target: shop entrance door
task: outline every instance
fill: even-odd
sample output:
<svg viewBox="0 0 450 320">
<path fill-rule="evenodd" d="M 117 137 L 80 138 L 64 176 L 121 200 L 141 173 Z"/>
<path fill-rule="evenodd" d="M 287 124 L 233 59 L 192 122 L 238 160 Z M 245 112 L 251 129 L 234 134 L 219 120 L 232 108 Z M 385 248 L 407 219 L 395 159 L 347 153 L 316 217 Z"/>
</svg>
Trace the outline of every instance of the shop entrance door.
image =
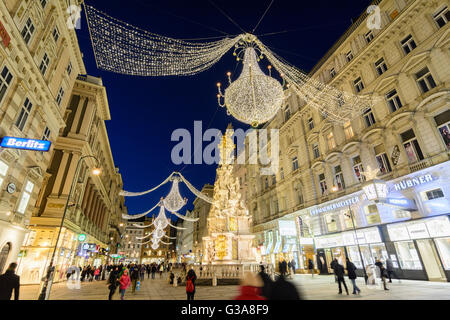
<svg viewBox="0 0 450 320">
<path fill-rule="evenodd" d="M 333 273 L 333 271 L 330 266 L 331 262 L 333 259 L 331 251 L 331 249 L 325 249 L 325 255 L 327 267 L 328 273 Z"/>
<path fill-rule="evenodd" d="M 427 239 L 423 240 L 417 240 L 417 246 L 419 250 L 427 275 L 430 281 L 447 281 L 441 265 L 439 261 L 439 257 L 433 243 L 431 239 Z"/>
</svg>

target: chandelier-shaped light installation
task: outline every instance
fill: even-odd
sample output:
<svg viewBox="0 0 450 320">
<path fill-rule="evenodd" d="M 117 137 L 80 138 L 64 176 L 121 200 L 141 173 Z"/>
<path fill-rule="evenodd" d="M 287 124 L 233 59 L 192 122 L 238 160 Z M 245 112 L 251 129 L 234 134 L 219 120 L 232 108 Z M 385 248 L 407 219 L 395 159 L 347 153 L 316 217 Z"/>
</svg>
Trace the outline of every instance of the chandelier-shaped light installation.
<svg viewBox="0 0 450 320">
<path fill-rule="evenodd" d="M 242 34 L 235 37 L 206 42 L 190 42 L 171 38 L 155 34 L 118 20 L 85 4 L 86 14 L 97 65 L 101 69 L 122 74 L 144 76 L 183 76 L 194 75 L 208 69 L 233 47 L 238 48 L 244 43 L 246 47 L 243 59 L 244 65 L 241 75 L 226 89 L 224 94 L 219 93 L 219 97 L 224 99 L 224 104 L 230 113 L 239 120 L 254 125 L 271 120 L 280 107 L 284 96 L 278 82 L 262 72 L 257 63 L 261 57 L 266 57 L 271 64 L 282 76 L 285 83 L 290 86 L 289 91 L 295 92 L 303 101 L 320 111 L 327 119 L 341 124 L 350 120 L 372 106 L 380 98 L 369 95 L 362 96 L 343 91 L 312 78 L 279 57 L 252 34 Z"/>
<path fill-rule="evenodd" d="M 171 189 L 169 193 L 163 201 L 164 207 L 168 209 L 170 211 L 175 211 L 175 212 L 181 209 L 187 202 L 187 198 L 182 198 L 179 191 L 179 184 L 180 178 L 176 177 L 172 177 L 173 181 Z"/>
</svg>

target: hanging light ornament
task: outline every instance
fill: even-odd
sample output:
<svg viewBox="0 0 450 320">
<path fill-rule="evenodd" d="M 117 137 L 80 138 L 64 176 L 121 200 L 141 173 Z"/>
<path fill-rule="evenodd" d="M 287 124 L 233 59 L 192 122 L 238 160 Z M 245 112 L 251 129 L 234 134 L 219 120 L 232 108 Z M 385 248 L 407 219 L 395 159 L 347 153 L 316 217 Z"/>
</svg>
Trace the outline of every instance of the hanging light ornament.
<svg viewBox="0 0 450 320">
<path fill-rule="evenodd" d="M 168 195 L 162 200 L 165 208 L 166 208 L 170 211 L 175 211 L 175 212 L 181 209 L 187 202 L 187 198 L 183 199 L 179 191 L 179 181 L 182 180 L 178 177 L 173 177 L 172 180 L 172 186 L 170 191 Z"/>
<path fill-rule="evenodd" d="M 218 88 L 218 94 L 217 96 L 219 105 L 226 108 L 229 113 L 238 120 L 251 125 L 255 127 L 272 119 L 281 107 L 284 97 L 283 87 L 277 80 L 263 73 L 259 66 L 258 61 L 264 57 L 261 53 L 258 57 L 257 52 L 258 48 L 254 46 L 254 35 L 246 35 L 245 39 L 239 42 L 235 47 L 234 55 L 237 56 L 237 61 L 241 61 L 243 53 L 243 68 L 239 77 L 233 83 L 231 80 L 231 73 L 227 72 L 229 86 L 223 95 L 220 82 L 217 84 Z M 224 97 L 224 102 L 220 101 Z"/>
<path fill-rule="evenodd" d="M 157 250 L 159 248 L 159 244 L 153 243 L 151 246 L 151 247 L 153 250 Z"/>
<path fill-rule="evenodd" d="M 169 224 L 169 222 L 165 214 L 165 210 L 163 205 L 161 205 L 159 214 L 158 215 L 153 222 L 153 225 L 158 229 L 162 229 L 166 228 Z"/>
</svg>

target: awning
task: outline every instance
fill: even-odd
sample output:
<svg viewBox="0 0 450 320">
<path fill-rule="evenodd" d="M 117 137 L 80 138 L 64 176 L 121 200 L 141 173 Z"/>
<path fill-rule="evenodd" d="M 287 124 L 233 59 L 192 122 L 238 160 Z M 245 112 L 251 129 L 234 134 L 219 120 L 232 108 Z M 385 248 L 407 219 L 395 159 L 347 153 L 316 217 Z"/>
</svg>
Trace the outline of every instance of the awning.
<svg viewBox="0 0 450 320">
<path fill-rule="evenodd" d="M 273 252 L 274 254 L 278 254 L 280 252 L 281 242 L 282 241 L 277 241 L 277 242 L 274 248 Z"/>
</svg>

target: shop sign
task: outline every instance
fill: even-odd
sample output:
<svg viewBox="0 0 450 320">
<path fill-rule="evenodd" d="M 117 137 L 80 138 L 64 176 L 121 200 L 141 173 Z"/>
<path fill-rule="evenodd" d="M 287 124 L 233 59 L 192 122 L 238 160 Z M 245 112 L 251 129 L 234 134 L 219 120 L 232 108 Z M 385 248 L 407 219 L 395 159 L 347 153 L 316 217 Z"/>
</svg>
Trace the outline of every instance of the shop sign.
<svg viewBox="0 0 450 320">
<path fill-rule="evenodd" d="M 310 215 L 314 215 L 325 212 L 347 207 L 360 201 L 358 196 L 355 197 L 344 200 L 332 203 L 328 205 L 317 208 L 310 210 Z"/>
<path fill-rule="evenodd" d="M 399 182 L 394 184 L 393 188 L 397 191 L 405 190 L 409 188 L 428 183 L 433 181 L 436 179 L 430 174 L 420 176 L 409 179 L 405 179 Z"/>
<path fill-rule="evenodd" d="M 279 225 L 279 231 L 281 236 L 297 236 L 297 234 L 295 222 L 294 220 L 280 220 L 278 221 Z"/>
<path fill-rule="evenodd" d="M 51 142 L 46 140 L 40 140 L 23 138 L 11 137 L 7 136 L 3 138 L 0 146 L 4 148 L 22 149 L 25 150 L 36 151 L 47 152 L 50 148 Z"/>
<path fill-rule="evenodd" d="M 2 40 L 2 42 L 5 47 L 8 47 L 10 43 L 11 38 L 10 37 L 4 26 L 0 20 L 0 36 Z"/>
<path fill-rule="evenodd" d="M 79 234 L 78 236 L 78 240 L 81 242 L 85 241 L 86 239 L 86 235 L 84 234 Z"/>
<path fill-rule="evenodd" d="M 417 207 L 414 201 L 410 199 L 403 199 L 391 198 L 387 198 L 386 201 L 386 203 L 409 210 L 417 210 Z"/>
<path fill-rule="evenodd" d="M 96 251 L 96 247 L 97 247 L 95 243 L 85 243 L 82 245 L 82 249 L 85 251 L 92 251 L 92 252 Z"/>
<path fill-rule="evenodd" d="M 334 247 L 343 246 L 343 240 L 341 235 L 334 235 L 336 236 L 331 236 L 327 237 L 319 238 L 316 239 L 316 247 L 319 248 L 325 248 Z"/>
<path fill-rule="evenodd" d="M 408 232 L 411 239 L 416 239 L 429 238 L 430 236 L 427 230 L 425 223 L 415 223 L 407 226 Z"/>
</svg>

